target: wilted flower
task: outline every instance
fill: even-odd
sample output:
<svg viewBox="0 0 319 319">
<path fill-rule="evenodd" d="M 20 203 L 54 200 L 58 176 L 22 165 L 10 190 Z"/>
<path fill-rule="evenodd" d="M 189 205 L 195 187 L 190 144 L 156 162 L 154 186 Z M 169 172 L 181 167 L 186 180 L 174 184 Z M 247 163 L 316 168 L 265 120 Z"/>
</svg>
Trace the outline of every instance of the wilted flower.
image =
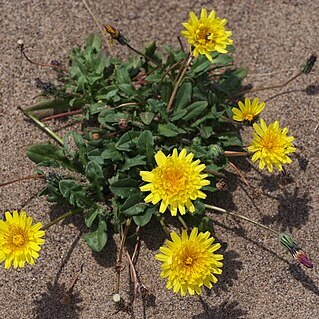
<svg viewBox="0 0 319 319">
<path fill-rule="evenodd" d="M 162 268 L 161 277 L 164 278 L 168 277 L 167 289 L 173 289 L 174 293 L 180 293 L 184 297 L 188 291 L 189 295 L 201 294 L 201 288 L 203 285 L 210 289 L 214 286 L 212 284 L 218 281 L 215 274 L 221 274 L 223 263 L 219 261 L 223 260 L 223 255 L 213 253 L 221 247 L 220 243 L 213 244 L 214 240 L 208 231 L 204 233 L 198 233 L 198 229 L 194 228 L 191 232 L 189 238 L 185 229 L 179 237 L 174 231 L 170 234 L 172 241 L 167 240 L 164 246 L 160 248 L 161 254 L 157 254 L 155 258 L 163 263 L 161 267 Z"/>
<path fill-rule="evenodd" d="M 236 107 L 232 108 L 233 118 L 233 120 L 238 121 L 245 121 L 252 122 L 259 113 L 261 113 L 265 106 L 264 102 L 259 103 L 259 99 L 258 98 L 254 98 L 252 102 L 249 98 L 245 98 L 245 104 L 243 104 L 240 100 L 238 103 L 239 108 Z"/>
<path fill-rule="evenodd" d="M 151 193 L 145 198 L 145 202 L 152 202 L 154 205 L 161 201 L 159 212 L 164 213 L 168 206 L 173 216 L 177 215 L 178 210 L 182 215 L 186 213 L 185 206 L 192 213 L 196 211 L 192 201 L 198 198 L 205 199 L 207 195 L 200 190 L 202 187 L 211 184 L 207 179 L 206 181 L 207 174 L 201 174 L 201 171 L 205 169 L 205 164 L 200 164 L 200 160 L 192 161 L 194 154 L 192 153 L 187 154 L 186 149 L 183 149 L 179 155 L 177 149 L 173 149 L 173 154 L 166 157 L 162 151 L 158 151 L 155 156 L 155 159 L 158 166 L 150 172 L 148 171 L 141 171 L 140 174 L 143 181 L 148 182 L 149 183 L 141 187 L 140 186 L 141 191 L 150 191 Z"/>
<path fill-rule="evenodd" d="M 34 260 L 39 257 L 40 245 L 44 244 L 44 239 L 40 238 L 45 235 L 45 231 L 41 230 L 42 224 L 39 222 L 32 226 L 32 218 L 27 216 L 25 211 L 21 211 L 19 215 L 18 211 L 13 211 L 13 215 L 9 212 L 5 212 L 6 221 L 0 220 L 0 262 L 5 261 L 5 268 L 9 269 L 13 263 L 14 268 L 20 267 L 24 267 L 26 262 L 33 266 Z"/>
<path fill-rule="evenodd" d="M 254 122 L 253 127 L 256 131 L 253 135 L 253 139 L 250 146 L 248 148 L 249 151 L 254 153 L 252 157 L 253 162 L 259 160 L 259 169 L 262 169 L 266 166 L 269 172 L 273 172 L 273 166 L 276 166 L 280 171 L 283 170 L 282 165 L 283 164 L 291 163 L 291 159 L 287 155 L 295 151 L 295 147 L 293 147 L 292 141 L 294 140 L 294 136 L 287 136 L 288 132 L 288 128 L 280 129 L 278 120 L 268 125 L 266 123 L 263 119 L 260 119 L 260 125 Z"/>
<path fill-rule="evenodd" d="M 213 9 L 207 17 L 207 10 L 202 8 L 199 20 L 196 16 L 194 12 L 189 13 L 190 18 L 187 23 L 182 23 L 186 30 L 181 31 L 181 35 L 185 37 L 188 41 L 192 48 L 192 53 L 195 57 L 199 54 L 205 54 L 208 59 L 212 62 L 211 52 L 216 51 L 222 53 L 227 53 L 226 47 L 234 42 L 228 38 L 232 35 L 232 31 L 226 31 L 225 26 L 228 20 L 216 17 L 216 13 Z"/>
</svg>

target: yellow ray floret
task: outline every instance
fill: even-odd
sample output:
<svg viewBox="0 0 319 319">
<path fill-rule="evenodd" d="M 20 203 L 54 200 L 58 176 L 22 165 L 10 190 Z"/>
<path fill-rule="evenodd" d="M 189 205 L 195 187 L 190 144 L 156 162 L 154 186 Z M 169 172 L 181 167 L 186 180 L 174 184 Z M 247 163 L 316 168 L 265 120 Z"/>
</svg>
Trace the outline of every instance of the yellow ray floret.
<svg viewBox="0 0 319 319">
<path fill-rule="evenodd" d="M 255 99 L 251 102 L 250 98 L 245 98 L 245 103 L 243 104 L 240 100 L 238 103 L 239 108 L 236 107 L 232 108 L 233 118 L 233 120 L 238 121 L 247 121 L 252 122 L 256 117 L 256 116 L 262 112 L 265 106 L 265 105 L 264 101 L 259 103 L 259 99 L 257 98 L 253 98 Z"/>
<path fill-rule="evenodd" d="M 151 193 L 145 198 L 145 202 L 150 202 L 154 205 L 161 201 L 159 212 L 164 213 L 167 208 L 169 208 L 173 216 L 177 216 L 178 210 L 182 215 L 186 213 L 186 208 L 192 213 L 196 211 L 192 201 L 198 198 L 205 199 L 207 195 L 200 190 L 202 187 L 211 184 L 207 179 L 206 181 L 207 174 L 201 174 L 201 171 L 205 169 L 205 164 L 200 164 L 200 160 L 192 161 L 194 154 L 192 153 L 187 154 L 186 148 L 184 149 L 178 154 L 177 149 L 173 149 L 173 154 L 166 157 L 162 151 L 158 151 L 155 156 L 155 159 L 158 166 L 151 171 L 141 171 L 140 174 L 143 181 L 148 182 L 149 183 L 141 187 L 140 186 L 141 191 L 147 191 Z"/>
<path fill-rule="evenodd" d="M 288 132 L 288 128 L 281 129 L 278 121 L 272 122 L 268 127 L 266 123 L 262 118 L 259 125 L 255 123 L 253 127 L 255 130 L 251 144 L 248 148 L 249 151 L 254 153 L 252 157 L 253 162 L 259 160 L 259 169 L 264 169 L 265 165 L 270 173 L 272 172 L 274 166 L 278 168 L 278 170 L 283 171 L 282 164 L 286 164 L 291 163 L 291 159 L 288 156 L 288 154 L 295 152 L 295 148 L 292 143 L 295 137 L 291 136 L 287 136 Z"/>
<path fill-rule="evenodd" d="M 166 289 L 172 289 L 174 293 L 179 293 L 184 297 L 188 292 L 190 295 L 201 294 L 201 288 L 203 285 L 211 289 L 218 280 L 215 275 L 222 273 L 222 265 L 223 255 L 214 253 L 222 246 L 218 243 L 213 244 L 214 238 L 210 236 L 210 232 L 198 233 L 198 229 L 194 228 L 189 237 L 185 229 L 179 237 L 174 231 L 170 235 L 172 240 L 166 240 L 165 245 L 160 248 L 161 254 L 157 254 L 155 258 L 162 262 L 161 271 L 161 278 L 168 278 Z"/>
<path fill-rule="evenodd" d="M 212 62 L 211 52 L 216 51 L 222 53 L 227 53 L 227 46 L 233 43 L 233 40 L 229 39 L 233 32 L 225 30 L 225 26 L 228 20 L 216 17 L 216 13 L 213 9 L 207 17 L 207 10 L 202 8 L 199 20 L 196 16 L 194 12 L 189 13 L 190 18 L 187 23 L 182 23 L 186 30 L 181 30 L 181 35 L 185 37 L 188 41 L 191 46 L 192 50 L 192 54 L 196 57 L 200 54 L 204 54 Z"/>
<path fill-rule="evenodd" d="M 34 260 L 39 257 L 40 245 L 44 244 L 44 239 L 40 238 L 46 235 L 44 231 L 39 229 L 43 226 L 39 223 L 32 225 L 32 218 L 27 216 L 25 211 L 17 212 L 19 211 L 13 211 L 13 213 L 7 212 L 5 213 L 6 221 L 0 220 L 0 262 L 5 261 L 5 268 L 8 269 L 13 265 L 14 268 L 20 267 L 24 267 L 26 262 L 33 266 Z"/>
</svg>

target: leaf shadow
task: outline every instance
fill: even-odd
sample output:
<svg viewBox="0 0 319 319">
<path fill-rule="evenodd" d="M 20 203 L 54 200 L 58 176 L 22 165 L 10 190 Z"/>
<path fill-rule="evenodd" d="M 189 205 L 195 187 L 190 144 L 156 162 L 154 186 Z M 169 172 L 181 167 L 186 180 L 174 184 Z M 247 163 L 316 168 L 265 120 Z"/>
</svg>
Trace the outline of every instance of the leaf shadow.
<svg viewBox="0 0 319 319">
<path fill-rule="evenodd" d="M 200 314 L 192 316 L 193 319 L 243 319 L 247 315 L 248 311 L 243 309 L 239 307 L 239 303 L 236 301 L 230 301 L 230 302 L 227 300 L 221 303 L 219 306 L 212 308 L 200 297 L 200 301 L 203 307 L 204 312 Z"/>
<path fill-rule="evenodd" d="M 305 272 L 298 264 L 290 264 L 288 269 L 293 278 L 300 282 L 304 287 L 315 294 L 319 296 L 319 289 L 318 287 L 315 283 Z"/>
<path fill-rule="evenodd" d="M 83 308 L 78 304 L 82 302 L 78 292 L 74 292 L 74 291 L 70 294 L 64 283 L 60 284 L 56 282 L 52 283 L 50 281 L 47 285 L 47 292 L 42 293 L 41 298 L 35 301 L 35 308 L 33 309 L 35 318 L 40 319 L 63 318 L 77 319 L 80 318 L 79 313 Z"/>
<path fill-rule="evenodd" d="M 278 213 L 274 216 L 264 216 L 261 220 L 262 223 L 269 225 L 275 222 L 280 225 L 281 231 L 286 231 L 287 228 L 291 233 L 294 228 L 300 228 L 301 226 L 306 224 L 309 218 L 309 211 L 311 207 L 309 204 L 311 198 L 308 191 L 301 191 L 297 186 L 292 193 L 284 189 L 282 194 L 275 197 L 279 202 L 278 207 Z"/>
</svg>

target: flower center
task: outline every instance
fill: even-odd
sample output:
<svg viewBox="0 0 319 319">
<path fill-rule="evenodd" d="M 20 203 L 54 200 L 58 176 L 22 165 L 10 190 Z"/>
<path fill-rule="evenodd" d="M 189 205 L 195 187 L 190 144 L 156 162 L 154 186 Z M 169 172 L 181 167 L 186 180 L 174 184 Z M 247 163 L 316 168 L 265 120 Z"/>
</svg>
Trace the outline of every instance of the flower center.
<svg viewBox="0 0 319 319">
<path fill-rule="evenodd" d="M 246 114 L 245 116 L 245 120 L 247 120 L 251 122 L 253 119 L 253 115 L 251 114 Z"/>
<path fill-rule="evenodd" d="M 212 42 L 210 38 L 211 37 L 211 33 L 208 27 L 203 24 L 200 24 L 198 29 L 197 32 L 197 38 L 199 43 L 204 44 L 209 43 L 207 42 Z"/>
<path fill-rule="evenodd" d="M 188 265 L 192 265 L 193 261 L 193 258 L 189 256 L 188 256 L 185 261 L 185 264 Z"/>
<path fill-rule="evenodd" d="M 171 192 L 175 192 L 180 190 L 182 185 L 184 184 L 184 173 L 181 169 L 177 168 L 171 168 L 169 169 L 164 171 L 163 178 L 164 187 L 165 187 L 167 191 Z"/>
<path fill-rule="evenodd" d="M 23 235 L 21 234 L 16 234 L 12 236 L 12 244 L 17 247 L 20 247 L 24 245 L 26 240 L 25 239 Z"/>
</svg>

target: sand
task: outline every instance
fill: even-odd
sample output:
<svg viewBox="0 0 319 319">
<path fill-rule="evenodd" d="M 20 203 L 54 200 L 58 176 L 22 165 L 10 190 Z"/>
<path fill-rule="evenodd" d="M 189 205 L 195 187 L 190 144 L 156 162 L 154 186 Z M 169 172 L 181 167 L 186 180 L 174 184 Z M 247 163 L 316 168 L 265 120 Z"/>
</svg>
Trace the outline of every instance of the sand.
<svg viewBox="0 0 319 319">
<path fill-rule="evenodd" d="M 143 304 L 139 298 L 131 306 L 132 290 L 129 286 L 128 266 L 124 269 L 121 283 L 122 295 L 127 306 L 118 310 L 112 301 L 116 277 L 113 265 L 116 257 L 112 238 L 102 254 L 93 254 L 81 237 L 85 230 L 79 217 L 74 217 L 52 228 L 47 232 L 46 243 L 35 266 L 17 270 L 0 268 L 0 315 L 7 319 L 30 318 L 52 319 L 145 318 L 239 319 L 280 318 L 319 318 L 319 276 L 317 271 L 319 227 L 318 210 L 318 149 L 319 130 L 314 131 L 318 123 L 319 87 L 318 66 L 310 75 L 300 78 L 283 89 L 263 91 L 257 96 L 268 102 L 263 116 L 268 121 L 279 120 L 296 138 L 295 144 L 298 150 L 287 170 L 292 180 L 289 184 L 278 176 L 259 172 L 243 161 L 235 161 L 257 192 L 250 190 L 233 172 L 226 175 L 227 190 L 212 197 L 213 204 L 244 214 L 282 231 L 289 231 L 316 264 L 314 269 L 301 268 L 279 244 L 276 238 L 249 224 L 221 216 L 211 215 L 215 222 L 215 235 L 226 249 L 223 275 L 213 290 L 204 292 L 201 297 L 180 297 L 165 289 L 165 281 L 159 278 L 159 263 L 152 258 L 165 238 L 156 222 L 141 232 L 141 248 L 137 270 L 142 283 L 148 288 L 149 295 Z M 249 76 L 245 82 L 255 86 L 284 82 L 310 54 L 318 52 L 319 44 L 318 1 L 184 1 L 112 1 L 90 1 L 90 7 L 100 20 L 119 27 L 137 48 L 153 38 L 160 44 L 167 43 L 177 46 L 176 38 L 190 10 L 199 11 L 201 7 L 217 10 L 218 15 L 229 19 L 228 28 L 232 30 L 236 50 L 236 65 L 249 68 Z M 85 37 L 92 32 L 98 32 L 96 26 L 81 1 L 2 0 L 0 16 L 1 26 L 0 57 L 0 133 L 1 139 L 0 182 L 32 174 L 35 166 L 26 156 L 26 150 L 32 143 L 49 141 L 49 137 L 26 118 L 17 108 L 30 106 L 39 92 L 35 87 L 35 78 L 51 81 L 55 74 L 47 68 L 38 68 L 23 60 L 17 47 L 17 39 L 23 39 L 29 55 L 36 60 L 46 63 L 54 59 L 65 61 L 72 47 L 83 44 Z M 62 211 L 35 195 L 43 186 L 43 181 L 27 181 L 0 188 L 1 216 L 5 210 L 23 209 L 36 219 L 47 223 Z M 70 287 L 83 263 L 83 271 L 75 285 L 69 305 L 61 301 L 66 290 Z M 55 121 L 52 125 L 57 128 L 68 123 Z M 123 48 L 116 48 L 115 52 L 124 55 Z M 59 134 L 71 129 L 67 126 Z"/>
</svg>

